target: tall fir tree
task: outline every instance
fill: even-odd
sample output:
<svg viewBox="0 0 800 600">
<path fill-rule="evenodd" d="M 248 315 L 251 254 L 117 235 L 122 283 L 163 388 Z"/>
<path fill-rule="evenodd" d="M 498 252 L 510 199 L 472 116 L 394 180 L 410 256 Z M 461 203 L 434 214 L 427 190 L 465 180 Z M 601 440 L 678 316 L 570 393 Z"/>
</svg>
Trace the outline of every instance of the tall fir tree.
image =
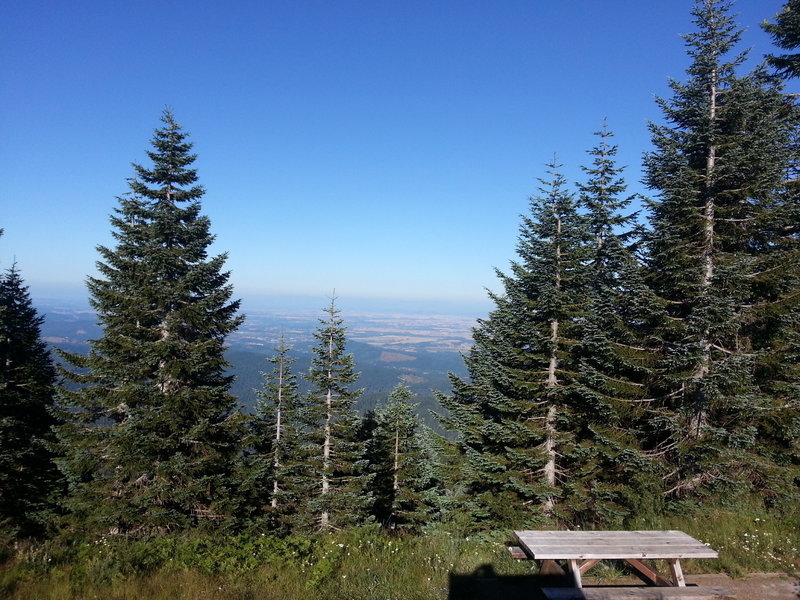
<svg viewBox="0 0 800 600">
<path fill-rule="evenodd" d="M 762 27 L 772 38 L 774 44 L 784 50 L 796 50 L 800 45 L 800 0 L 788 0 L 780 12 L 775 17 L 775 23 L 763 22 Z M 777 72 L 780 76 L 788 79 L 800 76 L 800 53 L 794 52 L 767 56 L 767 61 Z"/>
<path fill-rule="evenodd" d="M 225 254 L 209 258 L 207 251 L 213 240 L 209 219 L 201 214 L 200 199 L 205 191 L 197 182 L 191 142 L 167 109 L 152 140 L 151 168 L 134 164 L 136 176 L 129 180 L 130 194 L 119 199 L 119 206 L 111 219 L 116 247 L 98 246 L 102 261 L 97 263 L 100 276 L 88 278 L 90 301 L 104 330 L 101 338 L 91 341 L 88 355 L 62 354 L 77 369 L 64 375 L 80 386 L 59 390 L 65 424 L 58 429 L 64 457 L 60 464 L 72 487 L 68 505 L 75 520 L 90 531 L 137 533 L 180 530 L 196 525 L 227 522 L 229 474 L 242 437 L 242 418 L 229 391 L 232 377 L 225 375 L 224 340 L 241 322 L 224 267 Z"/>
<path fill-rule="evenodd" d="M 363 391 L 350 388 L 360 376 L 355 370 L 353 356 L 346 352 L 346 329 L 340 312 L 333 296 L 314 335 L 317 344 L 313 347 L 312 364 L 306 377 L 311 387 L 304 412 L 309 444 L 307 445 L 309 494 L 307 505 L 315 525 L 325 531 L 365 521 L 369 510 L 369 498 L 364 451 L 359 439 L 360 418 L 352 405 Z"/>
<path fill-rule="evenodd" d="M 8 271 L 0 276 L 0 527 L 4 532 L 3 536 L 22 537 L 41 535 L 52 523 L 58 498 L 63 490 L 63 482 L 53 461 L 54 457 L 51 451 L 55 421 L 51 414 L 54 394 L 55 372 L 48 348 L 41 338 L 41 326 L 44 320 L 33 306 L 29 293 L 17 268 L 14 264 Z"/>
<path fill-rule="evenodd" d="M 502 522 L 531 525 L 553 515 L 562 491 L 562 458 L 572 452 L 571 411 L 567 394 L 576 370 L 569 353 L 578 336 L 576 325 L 584 305 L 586 226 L 577 213 L 575 198 L 566 189 L 566 184 L 555 163 L 548 165 L 550 179 L 542 181 L 541 194 L 530 200 L 530 215 L 522 217 L 517 251 L 519 262 L 512 262 L 510 275 L 498 272 L 505 294 L 490 294 L 496 308 L 473 330 L 474 345 L 465 359 L 470 380 L 452 377 L 453 395 L 439 397 L 448 414 L 442 424 L 459 434 L 458 444 L 465 460 L 459 475 L 464 485 L 466 507 L 474 522 Z"/>
<path fill-rule="evenodd" d="M 434 485 L 431 467 L 428 463 L 431 458 L 423 442 L 424 426 L 416 412 L 417 405 L 413 403 L 414 394 L 405 384 L 398 384 L 389 395 L 387 404 L 376 411 L 374 428 L 367 442 L 369 446 L 367 450 L 370 472 L 374 474 L 371 487 L 375 495 L 373 513 L 380 524 L 391 530 L 410 532 L 417 531 L 429 520 L 432 507 L 426 503 L 425 492 Z"/>
<path fill-rule="evenodd" d="M 775 461 L 775 449 L 797 433 L 796 408 L 785 394 L 774 394 L 773 375 L 790 380 L 797 374 L 777 373 L 773 344 L 788 336 L 793 326 L 786 320 L 797 300 L 797 259 L 791 255 L 791 235 L 796 236 L 796 224 L 785 223 L 794 201 L 785 196 L 785 174 L 792 160 L 797 113 L 782 94 L 779 86 L 760 69 L 740 77 L 745 54 L 730 56 L 741 35 L 729 13 L 730 3 L 719 0 L 697 0 L 693 12 L 697 31 L 685 37 L 691 62 L 686 83 L 672 82 L 673 98 L 659 100 L 666 123 L 650 125 L 655 150 L 645 155 L 646 183 L 657 195 L 650 205 L 652 230 L 649 240 L 650 280 L 656 292 L 666 301 L 671 326 L 664 339 L 664 373 L 659 388 L 661 418 L 653 424 L 664 433 L 656 446 L 671 464 L 666 493 L 670 499 L 711 495 L 733 501 L 740 493 L 757 492 L 767 495 L 791 488 L 791 465 Z"/>
<path fill-rule="evenodd" d="M 624 214 L 633 200 L 626 192 L 623 169 L 616 164 L 617 147 L 609 142 L 613 136 L 605 123 L 597 135 L 600 141 L 590 152 L 592 165 L 583 168 L 588 180 L 579 186 L 579 201 L 587 222 L 589 241 L 586 257 L 587 264 L 586 307 L 578 343 L 573 346 L 572 357 L 578 369 L 571 395 L 575 413 L 573 433 L 578 445 L 565 487 L 568 491 L 567 505 L 561 512 L 565 520 L 592 526 L 622 526 L 626 518 L 657 510 L 662 473 L 658 462 L 647 454 L 646 435 L 649 420 L 650 384 L 656 374 L 657 338 L 664 316 L 663 306 L 646 284 L 642 266 L 636 256 L 635 213 Z M 656 500 L 656 506 L 643 506 Z"/>
<path fill-rule="evenodd" d="M 303 437 L 301 414 L 303 407 L 298 389 L 297 379 L 291 368 L 295 360 L 289 355 L 290 349 L 282 336 L 273 356 L 268 360 L 273 367 L 270 372 L 262 373 L 264 380 L 263 388 L 257 391 L 258 400 L 256 412 L 250 423 L 249 457 L 247 457 L 249 489 L 247 495 L 254 510 L 249 514 L 248 521 L 258 523 L 270 530 L 285 533 L 289 531 L 303 494 L 296 484 L 304 468 L 300 454 Z"/>
<path fill-rule="evenodd" d="M 762 425 L 763 437 L 770 441 L 769 455 L 771 462 L 796 474 L 792 489 L 796 505 L 800 500 L 797 495 L 800 478 L 800 108 L 797 103 L 797 96 L 789 94 L 785 108 L 791 112 L 794 136 L 787 144 L 788 164 L 784 174 L 783 184 L 761 224 L 766 234 L 760 246 L 760 258 L 755 285 L 764 285 L 762 309 L 757 343 L 764 357 L 757 372 L 762 389 L 787 409 L 775 412 Z M 796 50 L 800 45 L 800 4 L 795 0 L 788 0 L 783 9 L 775 18 L 775 24 L 764 23 L 764 27 L 778 47 L 785 50 Z M 785 79 L 797 78 L 800 74 L 800 53 L 787 53 L 779 56 L 767 55 L 767 61 Z"/>
</svg>

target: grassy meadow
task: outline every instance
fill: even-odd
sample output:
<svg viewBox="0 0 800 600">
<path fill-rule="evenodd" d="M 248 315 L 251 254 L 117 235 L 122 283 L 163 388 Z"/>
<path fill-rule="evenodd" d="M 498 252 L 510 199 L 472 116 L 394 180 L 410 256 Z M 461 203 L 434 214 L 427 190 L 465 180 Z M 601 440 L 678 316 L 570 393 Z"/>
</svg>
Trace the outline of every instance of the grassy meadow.
<svg viewBox="0 0 800 600">
<path fill-rule="evenodd" d="M 111 537 L 88 540 L 58 540 L 7 548 L 0 576 L 0 597 L 18 600 L 130 600 L 293 600 L 308 599 L 431 600 L 463 597 L 453 591 L 454 582 L 460 582 L 468 598 L 479 582 L 499 576 L 520 582 L 537 573 L 533 562 L 512 560 L 505 549 L 511 537 L 504 531 L 470 537 L 438 529 L 421 536 L 391 537 L 374 528 L 364 528 L 325 536 L 277 538 L 257 535 L 210 539 L 197 536 L 128 539 Z M 674 517 L 636 524 L 634 528 L 681 529 L 720 551 L 720 560 L 686 561 L 684 568 L 687 573 L 726 572 L 736 577 L 753 572 L 800 572 L 800 517 L 782 518 L 766 514 L 746 515 L 720 512 L 700 518 Z M 622 574 L 612 565 L 600 564 L 589 574 L 607 579 Z"/>
</svg>

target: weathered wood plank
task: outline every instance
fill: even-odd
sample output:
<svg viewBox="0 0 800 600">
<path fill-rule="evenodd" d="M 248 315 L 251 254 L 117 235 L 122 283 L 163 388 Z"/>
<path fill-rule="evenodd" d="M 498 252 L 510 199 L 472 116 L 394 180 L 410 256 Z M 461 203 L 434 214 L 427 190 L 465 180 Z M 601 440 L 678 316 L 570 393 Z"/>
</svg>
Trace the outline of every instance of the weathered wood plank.
<svg viewBox="0 0 800 600">
<path fill-rule="evenodd" d="M 565 576 L 566 574 L 564 570 L 556 561 L 552 560 L 543 560 L 540 568 L 539 575 L 556 576 Z"/>
<path fill-rule="evenodd" d="M 630 549 L 624 551 L 616 552 L 604 551 L 601 549 L 597 551 L 583 551 L 575 552 L 557 551 L 547 552 L 534 548 L 530 550 L 535 560 L 564 560 L 568 559 L 585 560 L 597 559 L 598 560 L 623 560 L 629 558 L 635 558 L 640 560 L 673 559 L 700 559 L 717 558 L 712 556 L 687 553 L 669 552 L 660 553 L 644 551 L 640 552 Z"/>
<path fill-rule="evenodd" d="M 614 548 L 634 546 L 639 547 L 650 547 L 658 550 L 671 549 L 680 549 L 710 553 L 715 551 L 701 543 L 693 544 L 686 542 L 658 542 L 643 540 L 621 540 L 612 542 L 601 540 L 564 540 L 557 542 L 534 537 L 524 537 L 519 539 L 526 544 L 531 545 L 555 548 L 577 548 L 581 547 L 602 548 L 606 547 Z"/>
<path fill-rule="evenodd" d="M 525 533 L 534 533 L 544 535 L 550 535 L 554 537 L 559 537 L 565 535 L 576 536 L 627 537 L 633 535 L 645 537 L 654 537 L 659 538 L 668 537 L 685 538 L 690 536 L 681 530 L 591 530 L 587 529 L 565 530 L 560 530 L 548 529 L 546 530 L 518 530 Z"/>
<path fill-rule="evenodd" d="M 651 530 L 647 531 L 640 530 L 622 531 L 593 531 L 571 530 L 560 531 L 554 530 L 522 530 L 514 532 L 523 536 L 536 536 L 537 538 L 557 542 L 568 540 L 576 541 L 581 540 L 603 540 L 611 542 L 634 539 L 645 541 L 668 542 L 699 543 L 696 539 L 683 532 L 674 530 L 660 531 Z"/>
<path fill-rule="evenodd" d="M 685 581 L 680 561 L 679 559 L 668 559 L 671 574 L 674 582 L 679 586 L 685 586 Z"/>
<path fill-rule="evenodd" d="M 526 545 L 533 558 L 539 560 L 550 559 L 557 560 L 576 559 L 581 560 L 585 559 L 618 560 L 630 558 L 643 559 L 688 559 L 717 558 L 717 554 L 702 553 L 689 551 L 685 549 L 656 549 L 648 547 L 634 547 L 630 546 L 613 548 L 584 548 L 578 549 L 564 548 L 540 547 L 533 545 Z"/>
<path fill-rule="evenodd" d="M 679 531 L 516 531 L 514 533 L 521 545 L 536 559 L 614 559 L 637 558 L 665 559 L 688 558 L 718 558 L 718 553 L 697 540 Z"/>
<path fill-rule="evenodd" d="M 507 548 L 512 558 L 517 559 L 528 559 L 530 558 L 522 548 L 518 546 L 508 546 Z"/>
<path fill-rule="evenodd" d="M 582 581 L 580 568 L 576 560 L 570 558 L 567 562 L 570 573 L 573 579 L 573 582 L 576 588 L 582 588 Z"/>
<path fill-rule="evenodd" d="M 699 541 L 681 531 L 557 531 L 547 530 L 543 531 L 531 530 L 514 531 L 517 536 L 526 537 L 532 537 L 557 543 L 587 541 L 594 542 L 605 541 L 611 543 L 622 541 L 638 540 L 643 542 L 701 544 Z"/>
<path fill-rule="evenodd" d="M 626 560 L 644 580 L 654 585 L 667 586 L 675 585 L 673 583 L 663 577 L 655 571 L 637 560 L 630 558 Z"/>
<path fill-rule="evenodd" d="M 580 571 L 583 575 L 585 573 L 594 566 L 602 560 L 598 559 L 594 559 L 592 560 L 588 560 L 580 564 Z"/>
<path fill-rule="evenodd" d="M 550 600 L 736 600 L 736 596 L 728 589 L 721 587 L 705 587 L 691 586 L 689 587 L 668 587 L 664 588 L 652 587 L 594 587 L 578 589 L 574 588 L 542 588 L 543 595 Z"/>
</svg>

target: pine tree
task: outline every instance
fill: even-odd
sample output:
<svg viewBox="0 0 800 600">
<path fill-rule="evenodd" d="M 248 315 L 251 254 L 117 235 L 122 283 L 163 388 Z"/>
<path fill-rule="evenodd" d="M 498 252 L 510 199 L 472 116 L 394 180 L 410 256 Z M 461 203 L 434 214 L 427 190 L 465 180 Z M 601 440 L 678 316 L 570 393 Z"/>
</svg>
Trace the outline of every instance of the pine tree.
<svg viewBox="0 0 800 600">
<path fill-rule="evenodd" d="M 271 372 L 262 374 L 264 381 L 263 389 L 257 391 L 258 401 L 256 413 L 250 423 L 250 444 L 252 455 L 248 457 L 251 504 L 255 504 L 255 512 L 249 516 L 248 521 L 266 522 L 268 529 L 287 533 L 302 495 L 295 482 L 302 473 L 300 451 L 303 432 L 300 417 L 302 407 L 296 377 L 292 371 L 293 358 L 288 355 L 291 349 L 282 336 L 275 355 L 268 360 L 274 366 Z"/>
<path fill-rule="evenodd" d="M 575 374 L 569 351 L 577 338 L 576 324 L 583 308 L 585 225 L 577 213 L 576 204 L 555 164 L 549 164 L 550 180 L 542 180 L 541 195 L 530 199 L 530 215 L 522 217 L 517 253 L 520 260 L 512 263 L 510 276 L 497 272 L 506 293 L 490 296 L 497 306 L 473 332 L 474 345 L 465 358 L 470 380 L 451 377 L 454 395 L 439 400 L 449 413 L 442 423 L 459 434 L 458 442 L 465 461 L 459 475 L 465 486 L 467 508 L 473 521 L 512 522 L 520 526 L 536 524 L 543 516 L 553 516 L 561 491 L 561 458 L 571 451 L 571 413 L 566 393 Z"/>
<path fill-rule="evenodd" d="M 764 349 L 756 373 L 762 391 L 773 397 L 778 405 L 783 405 L 785 410 L 774 412 L 760 423 L 760 438 L 767 461 L 765 472 L 775 473 L 777 465 L 777 476 L 767 477 L 769 483 L 760 487 L 770 489 L 788 484 L 788 488 L 776 497 L 792 497 L 795 505 L 799 502 L 797 481 L 800 477 L 800 138 L 800 111 L 795 98 L 790 111 L 794 126 L 794 136 L 787 144 L 788 163 L 784 176 L 783 188 L 779 190 L 771 207 L 761 222 L 765 234 L 759 242 L 760 257 L 753 282 L 762 290 L 763 298 L 760 323 L 754 336 L 754 346 Z M 764 22 L 763 27 L 771 36 L 775 45 L 785 50 L 796 50 L 800 45 L 800 2 L 788 0 L 772 25 Z M 800 53 L 778 55 L 767 55 L 767 62 L 785 79 L 800 77 Z M 785 472 L 794 473 L 794 481 Z"/>
<path fill-rule="evenodd" d="M 588 178 L 585 184 L 579 185 L 579 201 L 585 213 L 590 241 L 586 257 L 588 269 L 586 291 L 587 301 L 579 340 L 571 352 L 580 372 L 571 391 L 576 416 L 573 433 L 579 446 L 564 485 L 568 492 L 568 507 L 560 512 L 566 520 L 599 526 L 621 526 L 625 518 L 644 513 L 644 504 L 660 497 L 661 472 L 657 463 L 646 455 L 646 430 L 651 400 L 648 394 L 657 355 L 657 334 L 663 322 L 663 307 L 645 283 L 642 266 L 635 256 L 635 214 L 623 214 L 634 197 L 624 195 L 627 187 L 622 176 L 623 169 L 616 165 L 617 147 L 610 143 L 612 134 L 605 124 L 596 134 L 601 140 L 589 153 L 593 158 L 591 166 L 583 168 Z"/>
<path fill-rule="evenodd" d="M 779 14 L 775 16 L 775 23 L 764 22 L 761 27 L 771 35 L 774 44 L 783 50 L 796 50 L 800 45 L 800 0 L 788 0 Z M 767 55 L 767 61 L 774 68 L 780 76 L 788 79 L 800 76 L 800 53 L 786 53 L 779 55 Z"/>
<path fill-rule="evenodd" d="M 729 3 L 718 0 L 698 0 L 693 11 L 698 32 L 686 36 L 691 62 L 686 83 L 672 82 L 673 98 L 659 101 L 667 123 L 650 126 L 655 150 L 645 156 L 646 182 L 658 195 L 650 205 L 652 226 L 649 244 L 651 282 L 656 292 L 666 301 L 671 325 L 664 338 L 664 374 L 659 389 L 661 419 L 653 421 L 654 430 L 664 431 L 656 447 L 671 465 L 667 494 L 671 498 L 712 494 L 731 500 L 756 488 L 768 494 L 786 486 L 788 471 L 777 467 L 764 450 L 775 445 L 767 440 L 787 435 L 793 421 L 791 402 L 771 392 L 765 374 L 774 371 L 772 342 L 787 335 L 786 317 L 797 296 L 797 260 L 785 252 L 797 223 L 784 227 L 791 209 L 783 193 L 784 177 L 791 160 L 796 113 L 783 96 L 778 85 L 760 69 L 746 76 L 736 75 L 746 56 L 742 54 L 727 58 L 741 36 L 728 12 Z M 768 423 L 785 423 L 781 433 L 768 433 Z"/>
<path fill-rule="evenodd" d="M 209 219 L 201 214 L 200 199 L 205 190 L 198 185 L 188 138 L 169 111 L 163 111 L 161 128 L 156 129 L 148 155 L 154 166 L 133 165 L 137 176 L 129 180 L 130 194 L 119 199 L 119 206 L 111 220 L 116 247 L 100 247 L 99 277 L 89 277 L 90 301 L 103 327 L 102 338 L 91 341 L 88 355 L 63 354 L 76 370 L 64 374 L 81 387 L 59 390 L 65 424 L 58 430 L 65 457 L 61 463 L 72 490 L 68 506 L 82 526 L 94 530 L 129 533 L 180 530 L 197 524 L 223 521 L 228 511 L 228 476 L 242 436 L 242 419 L 228 390 L 233 378 L 225 374 L 224 338 L 241 324 L 224 265 L 226 254 L 208 258 L 207 251 L 213 240 Z"/>
<path fill-rule="evenodd" d="M 313 335 L 318 344 L 312 348 L 313 354 L 311 367 L 306 378 L 311 386 L 307 402 L 306 419 L 310 441 L 308 465 L 314 490 L 308 504 L 317 526 L 323 529 L 337 528 L 363 521 L 367 517 L 368 503 L 364 450 L 358 440 L 360 419 L 352 406 L 362 390 L 352 390 L 350 386 L 357 381 L 359 374 L 355 372 L 352 354 L 346 354 L 346 330 L 334 297 L 330 304 L 325 310 L 327 317 L 320 320 L 320 325 Z"/>
<path fill-rule="evenodd" d="M 17 268 L 14 264 L 0 279 L 0 524 L 6 535 L 15 536 L 41 535 L 52 519 L 57 498 L 63 487 L 50 450 L 52 442 L 52 426 L 56 423 L 50 412 L 54 394 L 55 372 L 49 351 L 41 338 L 41 326 L 44 320 L 32 305 L 31 298 Z"/>
<path fill-rule="evenodd" d="M 422 439 L 423 425 L 416 412 L 417 405 L 411 402 L 415 395 L 406 385 L 398 384 L 389 395 L 387 405 L 379 409 L 375 416 L 375 426 L 368 439 L 369 470 L 374 474 L 371 486 L 376 496 L 373 511 L 378 522 L 391 530 L 408 531 L 418 531 L 429 518 L 430 506 L 425 505 L 425 492 L 433 484 L 430 466 L 426 464 L 430 457 L 426 454 Z"/>
</svg>

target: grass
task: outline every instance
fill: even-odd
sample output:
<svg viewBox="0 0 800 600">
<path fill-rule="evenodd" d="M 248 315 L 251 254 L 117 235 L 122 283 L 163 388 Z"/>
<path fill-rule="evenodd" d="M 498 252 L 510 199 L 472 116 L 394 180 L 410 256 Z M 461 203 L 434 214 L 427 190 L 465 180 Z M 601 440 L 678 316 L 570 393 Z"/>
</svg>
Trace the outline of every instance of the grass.
<svg viewBox="0 0 800 600">
<path fill-rule="evenodd" d="M 660 519 L 653 528 L 644 523 L 642 529 L 680 529 L 718 551 L 720 557 L 715 560 L 703 560 L 687 561 L 684 570 L 689 573 L 702 573 L 725 572 L 734 577 L 749 573 L 772 572 L 800 573 L 800 515 L 786 516 L 773 516 L 758 512 L 747 514 L 720 511 L 694 519 L 677 516 Z"/>
<path fill-rule="evenodd" d="M 512 560 L 505 549 L 506 535 L 498 531 L 493 538 L 463 538 L 440 531 L 417 537 L 391 538 L 371 528 L 312 538 L 301 538 L 237 537 L 219 541 L 195 537 L 127 541 L 108 537 L 76 543 L 52 542 L 21 547 L 0 569 L 0 597 L 16 600 L 140 600 L 324 600 L 329 599 L 368 600 L 444 600 L 451 595 L 451 584 L 461 576 L 472 576 L 477 581 L 495 576 L 532 575 L 537 571 L 533 562 Z M 753 572 L 800 572 L 800 519 L 720 512 L 700 519 L 685 519 L 677 516 L 633 524 L 632 529 L 681 529 L 720 551 L 719 561 L 686 561 L 684 567 L 688 573 L 725 571 L 735 576 Z M 612 567 L 601 567 L 591 574 L 610 578 L 619 573 Z"/>
</svg>

